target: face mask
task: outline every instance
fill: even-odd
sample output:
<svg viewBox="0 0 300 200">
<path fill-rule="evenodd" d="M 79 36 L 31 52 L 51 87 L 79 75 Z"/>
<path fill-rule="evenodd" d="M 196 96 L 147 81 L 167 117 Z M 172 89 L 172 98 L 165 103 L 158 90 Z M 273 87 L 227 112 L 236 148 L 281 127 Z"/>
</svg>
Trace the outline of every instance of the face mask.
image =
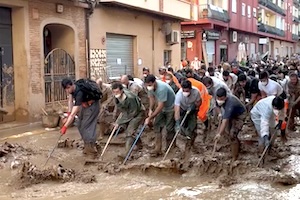
<svg viewBox="0 0 300 200">
<path fill-rule="evenodd" d="M 123 88 L 127 88 L 127 85 L 123 84 L 122 83 Z"/>
<path fill-rule="evenodd" d="M 120 98 L 122 94 L 117 94 L 116 93 L 115 98 L 119 98 L 118 99 Z"/>
<path fill-rule="evenodd" d="M 273 108 L 273 112 L 275 115 L 276 116 L 280 115 L 279 114 L 279 110 Z"/>
<path fill-rule="evenodd" d="M 154 86 L 147 86 L 147 90 L 151 91 L 154 90 Z"/>
<path fill-rule="evenodd" d="M 170 84 L 171 82 L 171 80 L 166 80 L 166 83 Z"/>
<path fill-rule="evenodd" d="M 190 94 L 190 92 L 183 92 L 183 96 L 188 97 Z"/>
<path fill-rule="evenodd" d="M 225 102 L 225 100 L 216 100 L 217 104 L 220 106 L 222 106 Z"/>
<path fill-rule="evenodd" d="M 147 74 L 143 74 L 144 77 L 147 77 Z"/>
<path fill-rule="evenodd" d="M 265 86 L 269 83 L 266 81 L 261 81 L 261 84 Z"/>
</svg>

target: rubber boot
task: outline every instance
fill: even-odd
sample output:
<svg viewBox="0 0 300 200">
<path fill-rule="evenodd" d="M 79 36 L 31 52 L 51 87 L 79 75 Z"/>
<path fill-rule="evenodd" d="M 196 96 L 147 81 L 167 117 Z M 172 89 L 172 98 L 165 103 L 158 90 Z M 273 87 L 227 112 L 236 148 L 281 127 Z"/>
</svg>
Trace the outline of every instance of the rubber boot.
<svg viewBox="0 0 300 200">
<path fill-rule="evenodd" d="M 240 149 L 240 143 L 238 139 L 236 138 L 235 140 L 231 142 L 231 147 L 232 159 L 233 161 L 237 160 Z"/>
<path fill-rule="evenodd" d="M 94 143 L 85 143 L 84 149 L 83 153 L 85 154 L 92 159 L 96 159 L 98 155 L 98 150 L 97 152 L 96 144 Z"/>
<path fill-rule="evenodd" d="M 192 140 L 187 140 L 185 145 L 184 156 L 183 154 L 183 159 L 186 160 L 189 158 L 192 146 Z"/>
<path fill-rule="evenodd" d="M 161 150 L 162 148 L 162 135 L 161 133 L 157 133 L 155 137 L 155 149 L 151 152 L 151 156 L 154 157 L 156 157 L 162 154 Z"/>
<path fill-rule="evenodd" d="M 118 156 L 119 158 L 124 159 L 125 159 L 134 141 L 134 138 L 130 136 L 131 137 L 126 137 L 125 146 L 124 152 L 120 153 Z"/>
</svg>

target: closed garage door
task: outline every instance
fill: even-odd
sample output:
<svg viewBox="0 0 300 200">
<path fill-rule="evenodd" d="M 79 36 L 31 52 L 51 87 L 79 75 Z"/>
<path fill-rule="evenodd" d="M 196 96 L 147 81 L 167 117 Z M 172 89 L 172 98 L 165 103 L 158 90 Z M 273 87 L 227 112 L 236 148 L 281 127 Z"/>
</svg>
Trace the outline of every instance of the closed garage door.
<svg viewBox="0 0 300 200">
<path fill-rule="evenodd" d="M 128 36 L 115 34 L 107 34 L 106 40 L 107 54 L 107 68 L 108 76 L 112 79 L 117 78 L 124 74 L 133 75 L 133 38 L 132 36 Z"/>
</svg>

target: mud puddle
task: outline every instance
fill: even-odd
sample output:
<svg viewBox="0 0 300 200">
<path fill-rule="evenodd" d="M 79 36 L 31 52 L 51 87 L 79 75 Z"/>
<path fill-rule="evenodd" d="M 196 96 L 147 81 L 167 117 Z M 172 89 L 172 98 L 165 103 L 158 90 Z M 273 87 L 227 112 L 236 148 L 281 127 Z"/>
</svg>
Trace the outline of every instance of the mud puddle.
<svg viewBox="0 0 300 200">
<path fill-rule="evenodd" d="M 149 155 L 153 141 L 150 133 L 145 134 L 144 141 L 148 144 L 144 147 L 143 152 L 135 151 L 134 156 L 135 160 L 129 160 L 128 165 L 120 165 L 116 155 L 123 150 L 122 142 L 122 135 L 110 146 L 104 157 L 104 163 L 85 165 L 85 158 L 82 154 L 80 145 L 78 145 L 79 137 L 75 128 L 68 132 L 69 141 L 76 141 L 73 145 L 56 149 L 47 166 L 49 168 L 61 164 L 64 169 L 74 170 L 75 177 L 64 181 L 51 176 L 42 181 L 28 185 L 22 189 L 16 187 L 15 178 L 19 173 L 22 165 L 16 162 L 15 167 L 11 167 L 13 161 L 28 161 L 39 170 L 44 170 L 43 165 L 47 158 L 49 152 L 53 147 L 58 137 L 57 132 L 51 132 L 6 140 L 12 144 L 20 144 L 24 149 L 22 153 L 10 154 L 9 160 L 3 164 L 0 170 L 0 199 L 64 199 L 68 200 L 93 199 L 177 199 L 300 199 L 299 191 L 300 187 L 299 183 L 300 157 L 298 153 L 300 149 L 300 143 L 297 135 L 293 136 L 293 141 L 289 141 L 284 147 L 278 140 L 277 150 L 273 153 L 277 156 L 274 160 L 267 161 L 264 168 L 255 168 L 258 159 L 255 145 L 243 144 L 240 160 L 232 163 L 230 159 L 229 148 L 225 140 L 218 145 L 215 159 L 211 157 L 212 145 L 202 145 L 201 136 L 189 160 L 184 163 L 180 158 L 180 147 L 172 150 L 167 160 L 162 162 L 161 157 L 152 159 Z M 94 177 L 94 181 L 89 181 L 91 177 Z M 89 177 L 84 182 L 84 176 Z M 102 148 L 105 142 L 101 141 Z"/>
</svg>

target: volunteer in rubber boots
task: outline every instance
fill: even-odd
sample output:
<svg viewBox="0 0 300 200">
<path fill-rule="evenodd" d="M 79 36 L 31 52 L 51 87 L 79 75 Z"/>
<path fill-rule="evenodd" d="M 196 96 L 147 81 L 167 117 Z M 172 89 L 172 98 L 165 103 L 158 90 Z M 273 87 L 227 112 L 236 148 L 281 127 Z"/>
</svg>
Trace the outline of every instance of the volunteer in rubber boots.
<svg viewBox="0 0 300 200">
<path fill-rule="evenodd" d="M 178 92 L 175 97 L 175 117 L 174 115 L 175 121 L 175 132 L 180 131 L 180 133 L 186 137 L 186 141 L 184 154 L 184 158 L 186 158 L 189 153 L 191 148 L 194 143 L 197 133 L 196 135 L 197 121 L 197 114 L 200 106 L 202 102 L 199 90 L 195 87 L 192 87 L 192 83 L 188 80 L 183 80 L 181 83 L 181 88 Z M 187 115 L 184 121 L 185 122 L 182 122 L 183 119 L 185 115 Z M 182 126 L 179 125 L 183 123 Z"/>
<path fill-rule="evenodd" d="M 62 86 L 68 95 L 68 116 L 67 120 L 61 129 L 61 134 L 65 134 L 68 128 L 73 121 L 77 113 L 79 113 L 78 119 L 79 117 L 78 128 L 79 132 L 84 142 L 84 148 L 83 153 L 93 157 L 94 159 L 98 154 L 97 150 L 96 145 L 97 134 L 96 129 L 100 108 L 100 102 L 95 100 L 86 98 L 87 94 L 80 90 L 79 86 L 77 86 L 71 79 L 67 78 L 62 80 Z M 73 100 L 76 102 L 73 104 Z"/>
<path fill-rule="evenodd" d="M 129 151 L 134 141 L 138 131 L 137 131 L 140 124 L 142 124 L 142 123 L 145 118 L 145 109 L 140 100 L 139 97 L 130 91 L 124 88 L 121 83 L 115 83 L 112 85 L 112 89 L 116 106 L 118 110 L 121 114 L 120 113 L 121 117 L 118 118 L 115 125 L 117 127 L 122 125 L 127 127 L 125 130 L 125 137 L 126 135 L 125 142 L 125 150 L 118 156 L 124 159 Z M 142 143 L 140 137 L 137 143 L 138 148 L 142 148 Z"/>
<path fill-rule="evenodd" d="M 220 127 L 218 127 L 218 132 L 214 139 L 216 140 L 214 141 L 219 141 L 219 140 L 224 133 L 225 133 L 229 134 L 230 138 L 231 146 L 231 152 L 233 161 L 237 160 L 240 148 L 240 142 L 238 138 L 238 134 L 241 130 L 244 124 L 245 119 L 247 115 L 246 108 L 240 100 L 235 96 L 231 94 L 228 94 L 226 89 L 221 87 L 216 92 L 216 100 L 217 106 L 221 108 L 222 120 L 220 124 Z"/>
<path fill-rule="evenodd" d="M 175 134 L 174 127 L 175 123 L 174 116 L 174 108 L 175 94 L 171 87 L 166 83 L 160 80 L 156 80 L 154 75 L 151 74 L 146 77 L 145 83 L 147 87 L 150 105 L 148 116 L 145 121 L 145 125 L 147 125 L 154 119 L 155 146 L 155 150 L 151 152 L 151 156 L 159 156 L 162 152 L 162 131 L 165 126 L 166 128 L 167 135 L 166 138 L 166 148 L 168 148 Z M 156 100 L 157 102 L 157 107 L 154 107 Z"/>
</svg>

